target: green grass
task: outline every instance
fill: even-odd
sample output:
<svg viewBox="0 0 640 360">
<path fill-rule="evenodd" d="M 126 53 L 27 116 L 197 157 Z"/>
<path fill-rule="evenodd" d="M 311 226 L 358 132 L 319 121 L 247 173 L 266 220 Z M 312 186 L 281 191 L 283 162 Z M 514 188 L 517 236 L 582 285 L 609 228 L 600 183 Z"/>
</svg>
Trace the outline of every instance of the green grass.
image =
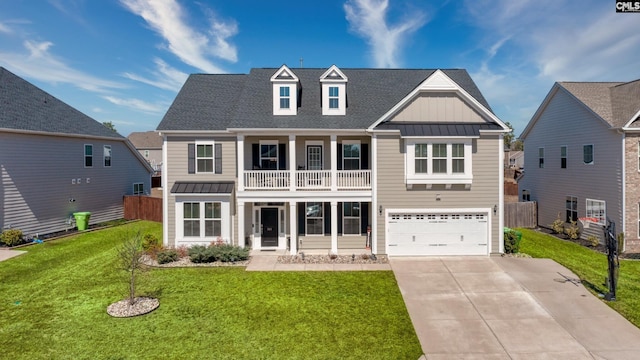
<svg viewBox="0 0 640 360">
<path fill-rule="evenodd" d="M 608 267 L 607 256 L 569 241 L 565 241 L 533 230 L 525 229 L 517 229 L 523 233 L 520 252 L 539 258 L 550 258 L 566 267 L 579 276 L 585 286 L 595 293 L 603 294 L 608 292 L 608 288 L 604 285 Z M 620 260 L 618 284 L 616 291 L 616 301 L 605 302 L 634 324 L 640 328 L 640 261 L 626 260 Z"/>
<path fill-rule="evenodd" d="M 208 359 L 416 359 L 422 354 L 420 346 L 392 272 L 245 272 L 243 268 L 208 268 L 154 269 L 144 274 L 137 294 L 160 298 L 160 307 L 150 314 L 133 318 L 112 318 L 106 312 L 107 306 L 126 297 L 128 285 L 124 271 L 117 269 L 116 253 L 125 233 L 131 234 L 137 229 L 161 237 L 161 224 L 149 222 L 138 222 L 119 227 L 87 233 L 24 248 L 29 253 L 0 263 L 0 357 L 14 359 L 151 359 L 159 358 Z"/>
</svg>

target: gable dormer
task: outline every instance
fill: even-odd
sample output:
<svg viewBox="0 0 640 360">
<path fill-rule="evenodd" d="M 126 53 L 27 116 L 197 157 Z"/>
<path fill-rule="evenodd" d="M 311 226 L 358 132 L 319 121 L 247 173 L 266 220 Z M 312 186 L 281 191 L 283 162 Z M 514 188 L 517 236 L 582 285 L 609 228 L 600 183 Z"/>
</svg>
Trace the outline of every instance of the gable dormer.
<svg viewBox="0 0 640 360">
<path fill-rule="evenodd" d="M 285 65 L 283 65 L 271 78 L 273 93 L 273 115 L 297 115 L 298 94 L 299 80 L 297 76 Z"/>
<path fill-rule="evenodd" d="M 320 77 L 322 100 L 322 115 L 346 115 L 346 86 L 348 79 L 337 66 L 333 65 Z"/>
</svg>

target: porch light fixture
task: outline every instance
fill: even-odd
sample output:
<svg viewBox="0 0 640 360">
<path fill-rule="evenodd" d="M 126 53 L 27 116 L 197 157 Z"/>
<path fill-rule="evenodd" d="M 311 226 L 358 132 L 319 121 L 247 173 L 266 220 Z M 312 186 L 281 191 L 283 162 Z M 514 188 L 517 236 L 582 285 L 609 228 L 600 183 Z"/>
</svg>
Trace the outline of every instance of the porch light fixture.
<svg viewBox="0 0 640 360">
<path fill-rule="evenodd" d="M 495 215 L 497 212 L 497 205 L 494 205 L 493 211 Z"/>
<path fill-rule="evenodd" d="M 378 209 L 380 217 L 382 215 L 383 211 L 383 207 L 380 205 Z"/>
</svg>

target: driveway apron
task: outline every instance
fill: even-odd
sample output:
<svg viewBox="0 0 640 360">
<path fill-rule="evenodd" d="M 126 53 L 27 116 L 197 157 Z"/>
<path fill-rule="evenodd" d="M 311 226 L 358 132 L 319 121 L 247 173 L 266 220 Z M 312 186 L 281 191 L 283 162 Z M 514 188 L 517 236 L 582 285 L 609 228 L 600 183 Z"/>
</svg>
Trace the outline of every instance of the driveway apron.
<svg viewBox="0 0 640 360">
<path fill-rule="evenodd" d="M 469 257 L 409 258 L 392 258 L 390 262 L 426 359 L 640 359 L 640 330 L 585 289 L 575 274 L 551 260 L 499 257 Z"/>
</svg>

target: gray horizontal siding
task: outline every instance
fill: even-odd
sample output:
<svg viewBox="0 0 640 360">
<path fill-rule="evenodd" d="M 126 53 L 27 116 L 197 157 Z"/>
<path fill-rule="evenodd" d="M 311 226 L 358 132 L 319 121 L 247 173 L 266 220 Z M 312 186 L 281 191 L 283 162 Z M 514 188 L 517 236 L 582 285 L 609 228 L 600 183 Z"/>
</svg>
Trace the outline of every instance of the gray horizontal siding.
<svg viewBox="0 0 640 360">
<path fill-rule="evenodd" d="M 90 224 L 123 218 L 123 196 L 133 194 L 133 183 L 142 182 L 146 191 L 150 192 L 150 174 L 139 158 L 122 141 L 110 140 L 83 139 L 68 137 L 0 133 L 0 158 L 3 195 L 0 206 L 3 210 L 0 225 L 4 228 L 11 227 L 21 229 L 25 234 L 32 236 L 65 230 L 71 227 L 66 222 L 74 211 L 91 211 Z M 93 144 L 93 168 L 84 168 L 84 144 Z M 112 145 L 112 167 L 103 167 L 103 145 Z M 80 184 L 72 184 L 72 179 L 80 179 Z"/>
<path fill-rule="evenodd" d="M 499 175 L 503 165 L 499 161 L 499 149 L 497 135 L 492 135 L 473 140 L 473 156 L 472 160 L 473 176 L 473 182 L 469 190 L 454 186 L 448 190 L 441 186 L 434 185 L 430 190 L 416 186 L 411 190 L 407 190 L 405 182 L 405 162 L 403 141 L 397 136 L 378 136 L 377 173 L 377 189 L 378 205 L 385 209 L 401 208 L 405 209 L 470 208 L 492 208 L 499 203 Z M 383 211 L 382 215 L 375 211 L 377 218 L 377 244 L 379 253 L 383 253 L 385 248 L 385 216 Z M 491 252 L 498 252 L 499 218 L 490 213 L 492 220 L 492 245 Z M 436 194 L 440 194 L 441 201 L 436 201 Z"/>
</svg>

